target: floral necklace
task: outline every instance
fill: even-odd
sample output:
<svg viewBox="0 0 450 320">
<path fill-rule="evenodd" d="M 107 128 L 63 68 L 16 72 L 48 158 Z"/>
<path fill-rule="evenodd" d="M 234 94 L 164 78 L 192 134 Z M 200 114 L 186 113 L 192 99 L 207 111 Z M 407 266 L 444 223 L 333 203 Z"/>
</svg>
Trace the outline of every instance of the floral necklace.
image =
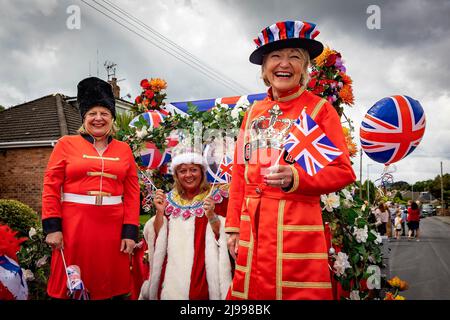
<svg viewBox="0 0 450 320">
<path fill-rule="evenodd" d="M 192 200 L 188 200 L 184 199 L 180 196 L 176 190 L 172 190 L 167 194 L 167 198 L 168 204 L 165 210 L 165 215 L 174 218 L 182 217 L 185 221 L 191 217 L 196 217 L 200 218 L 204 216 L 205 212 L 203 207 L 204 199 L 209 195 L 209 190 L 207 190 L 202 193 L 195 196 Z M 227 188 L 218 187 L 214 190 L 211 195 L 212 199 L 217 203 L 221 203 L 224 198 L 228 198 L 229 194 Z"/>
</svg>

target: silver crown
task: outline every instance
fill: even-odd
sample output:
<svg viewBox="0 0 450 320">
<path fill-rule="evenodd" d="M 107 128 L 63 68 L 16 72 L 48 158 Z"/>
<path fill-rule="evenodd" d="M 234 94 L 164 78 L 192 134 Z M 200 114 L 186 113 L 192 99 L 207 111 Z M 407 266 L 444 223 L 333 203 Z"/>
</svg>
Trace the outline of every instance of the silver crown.
<svg viewBox="0 0 450 320">
<path fill-rule="evenodd" d="M 276 103 L 268 112 L 270 117 L 261 116 L 253 120 L 251 124 L 251 130 L 250 134 L 252 147 L 253 150 L 259 148 L 273 148 L 281 150 L 283 142 L 290 130 L 294 122 L 293 120 L 285 118 L 283 119 L 278 119 L 279 116 L 283 114 L 278 105 Z"/>
</svg>

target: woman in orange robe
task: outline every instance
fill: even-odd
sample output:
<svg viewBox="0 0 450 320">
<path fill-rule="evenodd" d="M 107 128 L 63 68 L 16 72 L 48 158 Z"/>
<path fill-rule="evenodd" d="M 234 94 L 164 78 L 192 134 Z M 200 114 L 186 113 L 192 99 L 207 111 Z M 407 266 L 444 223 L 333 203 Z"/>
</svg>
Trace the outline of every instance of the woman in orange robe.
<svg viewBox="0 0 450 320">
<path fill-rule="evenodd" d="M 314 24 L 300 21 L 286 21 L 277 23 L 264 29 L 255 41 L 259 47 L 250 56 L 251 62 L 262 66 L 262 76 L 266 85 L 270 86 L 267 98 L 251 106 L 245 115 L 236 146 L 225 231 L 230 235 L 228 243 L 230 252 L 236 259 L 234 278 L 228 295 L 228 299 L 333 299 L 332 293 L 328 254 L 319 198 L 321 194 L 337 191 L 355 180 L 338 114 L 329 103 L 305 90 L 309 61 L 319 55 L 323 49 L 322 44 L 314 39 L 318 32 Z M 280 153 L 284 152 L 282 144 L 293 122 L 297 120 L 303 109 L 311 116 L 342 154 L 313 176 L 309 176 L 302 168 L 285 153 L 277 163 Z"/>
<path fill-rule="evenodd" d="M 67 276 L 62 257 L 62 252 L 67 265 L 79 265 L 81 278 L 92 299 L 107 299 L 129 293 L 131 281 L 129 263 L 129 255 L 133 251 L 138 234 L 139 216 L 139 189 L 136 165 L 130 148 L 126 143 L 115 140 L 111 136 L 113 118 L 115 118 L 115 102 L 111 86 L 102 80 L 93 77 L 81 81 L 78 87 L 78 102 L 83 121 L 82 134 L 75 136 L 64 136 L 58 141 L 49 160 L 44 180 L 42 221 L 47 243 L 53 247 L 50 276 L 47 290 L 50 297 L 64 299 L 68 298 Z"/>
</svg>

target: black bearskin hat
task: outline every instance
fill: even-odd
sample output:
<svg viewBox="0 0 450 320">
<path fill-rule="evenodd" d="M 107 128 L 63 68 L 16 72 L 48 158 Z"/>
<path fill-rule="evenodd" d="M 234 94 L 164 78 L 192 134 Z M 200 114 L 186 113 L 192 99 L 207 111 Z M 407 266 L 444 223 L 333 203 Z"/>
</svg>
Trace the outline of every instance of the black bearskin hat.
<svg viewBox="0 0 450 320">
<path fill-rule="evenodd" d="M 78 91 L 77 95 L 77 99 L 81 116 L 83 120 L 86 113 L 93 107 L 97 106 L 101 106 L 106 108 L 110 110 L 114 119 L 116 118 L 115 105 L 115 100 L 112 89 L 112 86 L 108 83 L 96 77 L 89 77 L 79 82 L 77 87 Z"/>
</svg>

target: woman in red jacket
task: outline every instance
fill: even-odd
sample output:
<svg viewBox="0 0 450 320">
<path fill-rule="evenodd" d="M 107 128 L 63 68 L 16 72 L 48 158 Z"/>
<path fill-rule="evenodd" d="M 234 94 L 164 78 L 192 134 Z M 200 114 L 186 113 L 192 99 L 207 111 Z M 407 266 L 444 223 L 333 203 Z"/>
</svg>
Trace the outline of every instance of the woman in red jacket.
<svg viewBox="0 0 450 320">
<path fill-rule="evenodd" d="M 112 138 L 113 121 L 115 117 L 115 102 L 111 85 L 100 79 L 93 77 L 85 79 L 78 84 L 78 102 L 83 124 L 79 135 L 62 137 L 56 145 L 50 157 L 44 179 L 42 214 L 42 221 L 47 243 L 53 247 L 50 276 L 47 291 L 50 297 L 63 299 L 67 299 L 67 278 L 63 257 L 67 265 L 79 265 L 82 280 L 92 299 L 107 299 L 129 293 L 131 277 L 129 265 L 129 255 L 133 251 L 138 234 L 139 216 L 139 189 L 136 165 L 130 147 L 125 143 Z"/>
<path fill-rule="evenodd" d="M 420 241 L 419 239 L 419 235 L 420 215 L 420 211 L 418 206 L 416 202 L 412 202 L 410 207 L 408 209 L 408 216 L 407 218 L 409 231 L 408 236 L 408 240 L 410 240 L 414 237 L 412 237 L 413 231 L 415 234 L 416 241 Z"/>
<path fill-rule="evenodd" d="M 230 252 L 236 259 L 235 272 L 228 299 L 333 299 L 327 249 L 319 195 L 336 191 L 353 182 L 355 177 L 350 161 L 339 116 L 331 104 L 306 90 L 309 62 L 323 51 L 323 44 L 313 39 L 319 32 L 314 24 L 300 21 L 286 21 L 277 23 L 264 29 L 255 41 L 258 47 L 250 56 L 250 62 L 262 66 L 262 78 L 269 89 L 267 98 L 252 105 L 245 115 L 235 150 L 230 197 L 226 220 L 226 231 L 230 236 L 228 244 Z M 293 123 L 303 110 L 314 120 L 342 154 L 313 176 L 309 176 L 297 163 L 285 155 L 276 166 L 272 167 L 284 150 L 282 145 Z"/>
</svg>

